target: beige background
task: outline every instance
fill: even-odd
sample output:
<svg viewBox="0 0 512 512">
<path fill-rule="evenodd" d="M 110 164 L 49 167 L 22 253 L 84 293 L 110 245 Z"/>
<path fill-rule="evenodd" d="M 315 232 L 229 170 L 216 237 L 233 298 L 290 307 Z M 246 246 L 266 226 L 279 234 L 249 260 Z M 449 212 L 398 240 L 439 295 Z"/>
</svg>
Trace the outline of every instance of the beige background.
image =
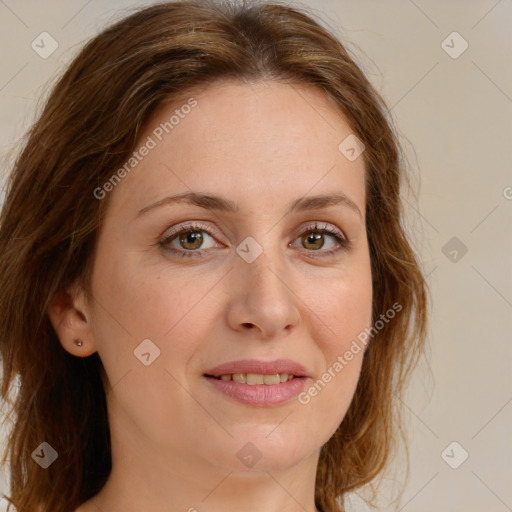
<svg viewBox="0 0 512 512">
<path fill-rule="evenodd" d="M 471 1 L 396 0 L 386 1 L 315 0 L 308 3 L 342 38 L 388 103 L 404 144 L 419 193 L 418 201 L 408 198 L 410 222 L 431 288 L 433 303 L 429 341 L 431 374 L 423 367 L 418 370 L 405 405 L 410 441 L 411 471 L 401 501 L 389 502 L 404 467 L 399 461 L 383 481 L 382 511 L 426 512 L 436 511 L 497 512 L 512 510 L 512 357 L 510 329 L 512 317 L 512 181 L 511 166 L 512 118 L 512 2 L 491 0 Z M 59 72 L 86 39 L 94 35 L 124 8 L 151 3 L 142 1 L 54 0 L 0 0 L 1 65 L 0 70 L 0 145 L 3 181 L 14 145 L 33 119 L 37 101 L 49 80 Z M 59 48 L 45 60 L 31 49 L 31 42 L 45 30 L 57 40 Z M 350 511 L 359 512 L 370 510 L 355 496 Z M 456 469 L 449 467 L 460 462 L 465 449 L 470 457 Z M 463 47 L 465 39 L 469 47 L 459 57 L 453 58 Z M 444 245 L 457 236 L 459 246 Z M 5 480 L 0 479 L 0 490 L 6 490 Z M 461 258 L 461 243 L 468 249 Z M 445 450 L 455 440 L 458 444 Z"/>
</svg>

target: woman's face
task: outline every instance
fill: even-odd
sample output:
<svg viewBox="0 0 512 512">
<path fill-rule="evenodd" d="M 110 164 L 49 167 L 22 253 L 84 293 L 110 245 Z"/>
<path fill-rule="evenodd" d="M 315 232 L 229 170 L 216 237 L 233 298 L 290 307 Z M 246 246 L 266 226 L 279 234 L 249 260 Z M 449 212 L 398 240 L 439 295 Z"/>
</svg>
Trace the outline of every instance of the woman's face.
<svg viewBox="0 0 512 512">
<path fill-rule="evenodd" d="M 111 386 L 107 394 L 114 448 L 130 446 L 133 452 L 182 469 L 198 467 L 240 471 L 252 468 L 269 471 L 291 467 L 307 457 L 315 457 L 340 424 L 352 398 L 359 376 L 363 353 L 350 349 L 359 334 L 371 325 L 372 288 L 369 252 L 365 224 L 364 157 L 353 159 L 354 152 L 341 143 L 352 130 L 319 91 L 270 82 L 251 85 L 219 81 L 184 103 L 162 106 L 151 119 L 136 148 L 138 152 L 123 180 L 112 189 L 111 203 L 99 238 L 92 281 L 93 300 L 85 314 L 90 330 L 84 346 L 99 353 Z M 255 385 L 205 376 L 256 373 L 234 379 L 268 383 Z M 302 374 L 300 378 L 277 384 L 275 373 Z M 189 193 L 189 200 L 169 199 Z M 342 199 L 327 201 L 318 198 L 335 196 Z M 290 362 L 266 365 L 280 359 Z M 233 362 L 234 366 L 213 370 Z M 245 366 L 235 362 L 251 360 Z"/>
</svg>

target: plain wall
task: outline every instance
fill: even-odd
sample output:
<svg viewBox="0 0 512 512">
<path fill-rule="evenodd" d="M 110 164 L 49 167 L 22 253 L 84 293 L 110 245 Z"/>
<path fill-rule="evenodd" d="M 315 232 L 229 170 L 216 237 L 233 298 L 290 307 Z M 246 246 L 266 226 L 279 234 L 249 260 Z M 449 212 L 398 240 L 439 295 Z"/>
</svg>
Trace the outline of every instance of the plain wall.
<svg viewBox="0 0 512 512">
<path fill-rule="evenodd" d="M 509 331 L 512 318 L 512 194 L 511 152 L 512 132 L 512 2 L 450 0 L 445 2 L 401 0 L 383 1 L 317 0 L 298 5 L 308 5 L 336 31 L 386 100 L 401 136 L 419 199 L 406 198 L 412 232 L 431 289 L 432 305 L 429 340 L 431 374 L 424 365 L 417 371 L 404 405 L 410 440 L 410 475 L 400 502 L 392 504 L 387 497 L 403 474 L 404 462 L 396 461 L 394 482 L 391 474 L 383 480 L 382 511 L 427 512 L 434 510 L 475 512 L 512 510 L 512 420 L 511 337 Z M 1 65 L 0 70 L 0 149 L 3 160 L 1 179 L 8 173 L 8 156 L 34 117 L 36 104 L 48 80 L 55 77 L 83 43 L 119 15 L 119 9 L 152 2 L 64 0 L 0 2 Z M 42 31 L 48 31 L 60 46 L 51 56 L 43 60 L 31 47 L 31 43 Z M 370 510 L 355 496 L 350 511 L 359 512 Z M 456 469 L 451 468 L 461 462 L 465 450 L 469 457 Z M 0 491 L 8 488 L 5 479 L 0 482 Z M 467 42 L 468 48 L 457 57 Z"/>
</svg>

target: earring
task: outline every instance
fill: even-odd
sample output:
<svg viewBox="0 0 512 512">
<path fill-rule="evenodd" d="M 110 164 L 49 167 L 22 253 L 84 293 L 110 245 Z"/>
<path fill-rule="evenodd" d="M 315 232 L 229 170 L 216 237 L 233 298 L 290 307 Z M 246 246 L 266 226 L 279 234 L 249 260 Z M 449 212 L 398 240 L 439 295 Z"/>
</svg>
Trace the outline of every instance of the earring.
<svg viewBox="0 0 512 512">
<path fill-rule="evenodd" d="M 74 343 L 78 346 L 81 347 L 83 343 L 82 340 L 78 339 L 74 339 Z"/>
</svg>

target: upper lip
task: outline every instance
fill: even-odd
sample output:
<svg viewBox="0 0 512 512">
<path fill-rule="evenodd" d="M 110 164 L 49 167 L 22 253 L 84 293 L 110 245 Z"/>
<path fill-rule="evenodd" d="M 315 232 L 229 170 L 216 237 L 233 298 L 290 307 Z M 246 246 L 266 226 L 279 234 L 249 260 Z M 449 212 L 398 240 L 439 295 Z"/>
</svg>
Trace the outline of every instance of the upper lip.
<svg viewBox="0 0 512 512">
<path fill-rule="evenodd" d="M 248 373 L 268 375 L 285 373 L 299 377 L 308 377 L 307 372 L 304 366 L 298 363 L 288 359 L 279 359 L 268 361 L 253 359 L 246 359 L 225 363 L 206 371 L 204 375 L 210 375 L 216 377 L 224 375 L 240 373 L 244 374 Z"/>
</svg>

